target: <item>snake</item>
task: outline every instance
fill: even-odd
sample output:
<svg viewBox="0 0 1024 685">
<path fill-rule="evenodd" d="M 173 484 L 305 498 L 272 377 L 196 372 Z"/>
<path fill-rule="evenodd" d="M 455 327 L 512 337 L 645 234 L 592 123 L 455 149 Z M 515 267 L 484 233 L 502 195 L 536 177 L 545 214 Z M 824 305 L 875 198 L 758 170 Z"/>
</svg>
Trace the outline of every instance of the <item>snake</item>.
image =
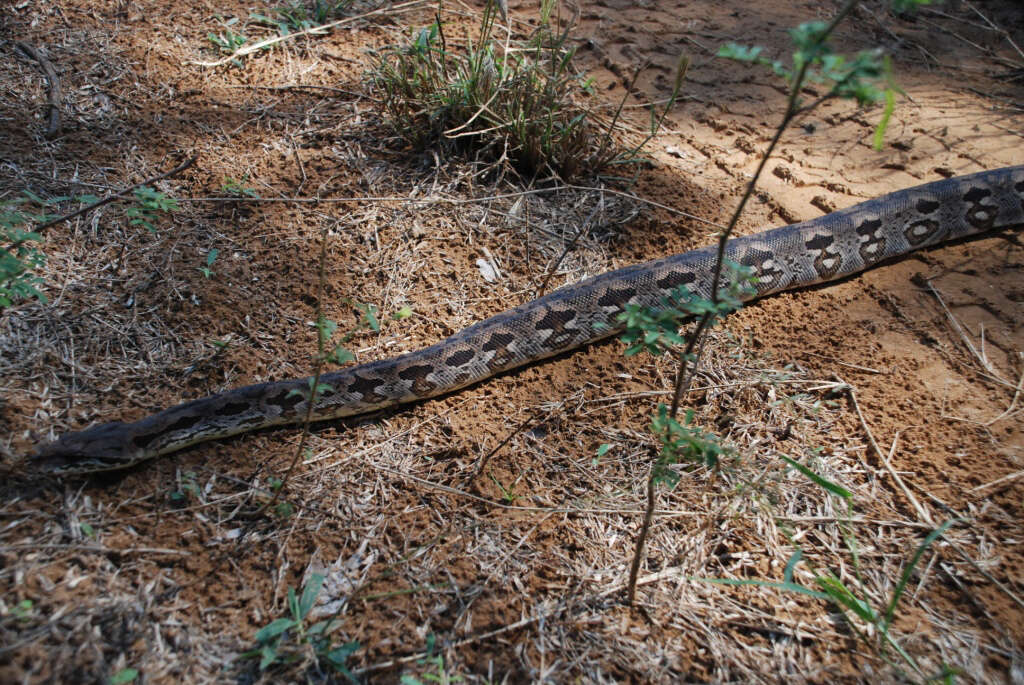
<svg viewBox="0 0 1024 685">
<path fill-rule="evenodd" d="M 447 394 L 515 368 L 550 357 L 622 332 L 620 316 L 631 304 L 661 312 L 673 303 L 669 295 L 687 292 L 702 298 L 711 298 L 718 246 L 709 246 L 604 273 L 561 288 L 472 325 L 438 343 L 388 359 L 370 362 L 321 374 L 317 392 L 312 392 L 313 378 L 299 378 L 248 385 L 173 406 L 137 421 L 104 423 L 66 434 L 38 447 L 29 464 L 55 477 L 121 469 L 207 441 L 274 426 L 342 418 Z M 883 262 L 943 242 L 1024 224 L 1024 169 L 1023 165 L 953 177 L 896 191 L 814 219 L 731 239 L 727 244 L 724 257 L 753 273 L 753 286 L 741 299 L 745 301 L 784 291 L 842 279 Z"/>
</svg>

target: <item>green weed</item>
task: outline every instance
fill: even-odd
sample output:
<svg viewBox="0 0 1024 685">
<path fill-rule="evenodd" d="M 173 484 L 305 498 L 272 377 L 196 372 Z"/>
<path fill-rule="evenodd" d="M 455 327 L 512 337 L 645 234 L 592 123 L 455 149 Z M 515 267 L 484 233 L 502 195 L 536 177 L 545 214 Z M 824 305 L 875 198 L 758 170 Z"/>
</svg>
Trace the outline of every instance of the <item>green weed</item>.
<svg viewBox="0 0 1024 685">
<path fill-rule="evenodd" d="M 211 32 L 207 34 L 208 40 L 218 48 L 222 53 L 231 54 L 244 45 L 249 40 L 246 36 L 236 33 L 226 27 L 224 30 L 217 34 Z M 232 18 L 226 22 L 226 26 L 237 22 L 237 18 Z"/>
<path fill-rule="evenodd" d="M 684 344 L 676 374 L 671 408 L 660 405 L 651 426 L 661 445 L 647 484 L 647 503 L 628 582 L 628 602 L 633 605 L 639 568 L 655 505 L 655 485 L 661 481 L 674 482 L 675 474 L 668 466 L 679 458 L 698 460 L 709 466 L 717 465 L 719 457 L 726 452 L 713 436 L 693 427 L 691 411 L 686 413 L 683 424 L 676 420 L 682 397 L 695 376 L 705 333 L 719 320 L 742 305 L 744 290 L 751 285 L 749 275 L 727 273 L 737 268 L 725 259 L 727 244 L 738 221 L 783 133 L 793 120 L 831 98 L 855 99 L 862 106 L 885 98 L 887 109 L 876 133 L 876 145 L 880 142 L 894 99 L 889 64 L 878 51 L 861 52 L 852 59 L 835 53 L 828 41 L 835 28 L 856 6 L 858 0 L 848 0 L 829 22 L 807 22 L 790 31 L 794 47 L 789 63 L 762 58 L 763 48 L 729 44 L 721 47 L 718 56 L 768 67 L 789 84 L 789 96 L 784 114 L 727 226 L 719 235 L 715 262 L 710 278 L 710 298 L 693 298 L 683 286 L 659 308 L 627 307 L 618 319 L 626 325 L 627 356 L 644 350 L 657 355 Z M 807 81 L 828 84 L 827 92 L 812 103 L 804 104 L 799 95 Z M 693 330 L 685 338 L 678 333 L 678 326 L 687 318 L 697 320 Z M 926 3 L 930 0 L 899 0 L 902 8 Z M 729 284 L 723 291 L 722 282 Z"/>
<path fill-rule="evenodd" d="M 511 504 L 521 497 L 521 495 L 514 494 L 515 483 L 507 488 L 491 473 L 487 472 L 489 477 L 499 489 L 502 494 L 502 498 L 506 503 Z M 515 481 L 518 482 L 518 477 Z"/>
<path fill-rule="evenodd" d="M 152 233 L 156 233 L 155 223 L 158 219 L 159 215 L 171 213 L 179 208 L 176 200 L 169 196 L 148 186 L 141 186 L 134 190 L 135 204 L 125 209 L 125 215 L 129 217 L 129 224 L 142 226 Z"/>
<path fill-rule="evenodd" d="M 25 622 L 31 619 L 34 614 L 34 602 L 28 598 L 20 601 L 8 610 L 5 615 L 8 615 L 21 622 Z"/>
<path fill-rule="evenodd" d="M 399 682 L 403 685 L 425 685 L 425 683 L 436 683 L 440 685 L 448 685 L 465 680 L 461 675 L 450 675 L 445 668 L 443 655 L 433 653 L 436 647 L 436 636 L 430 633 L 427 637 L 426 649 L 428 656 L 418 660 L 417 663 L 422 666 L 427 666 L 429 670 L 424 671 L 417 676 L 406 674 L 402 675 Z"/>
<path fill-rule="evenodd" d="M 227 195 L 241 198 L 243 197 L 256 199 L 260 197 L 253 187 L 246 185 L 248 179 L 248 175 L 243 175 L 241 179 L 237 180 L 231 177 L 225 177 L 220 190 Z"/>
<path fill-rule="evenodd" d="M 347 666 L 347 661 L 360 646 L 358 642 L 350 642 L 337 646 L 332 641 L 331 634 L 341 627 L 341 620 L 331 619 L 310 624 L 309 616 L 324 582 L 324 575 L 313 573 L 299 597 L 293 588 L 288 588 L 288 604 L 289 616 L 276 619 L 259 630 L 254 637 L 258 647 L 242 654 L 241 659 L 258 659 L 259 671 L 268 671 L 272 666 L 290 664 L 312 658 L 318 669 L 331 671 L 354 683 L 358 682 Z"/>
<path fill-rule="evenodd" d="M 208 251 L 205 261 L 205 265 L 196 268 L 203 274 L 204 278 L 209 279 L 213 274 L 212 267 L 219 253 L 219 249 L 213 248 Z"/>
<path fill-rule="evenodd" d="M 111 685 L 126 685 L 136 680 L 139 676 L 139 672 L 136 668 L 123 668 L 113 675 L 110 680 Z"/>
<path fill-rule="evenodd" d="M 336 2 L 321 0 L 315 0 L 310 7 L 300 3 L 274 8 L 270 15 L 254 13 L 249 16 L 254 23 L 276 28 L 281 36 L 286 36 L 292 33 L 308 30 L 325 24 L 345 14 L 351 4 L 351 0 L 344 0 Z"/>
<path fill-rule="evenodd" d="M 42 242 L 42 236 L 26 227 L 39 218 L 18 209 L 26 200 L 20 199 L 0 203 L 0 311 L 23 299 L 35 298 L 45 304 L 48 300 L 38 287 L 42 284 L 42 279 L 34 272 L 45 264 L 45 256 L 35 245 Z"/>
</svg>

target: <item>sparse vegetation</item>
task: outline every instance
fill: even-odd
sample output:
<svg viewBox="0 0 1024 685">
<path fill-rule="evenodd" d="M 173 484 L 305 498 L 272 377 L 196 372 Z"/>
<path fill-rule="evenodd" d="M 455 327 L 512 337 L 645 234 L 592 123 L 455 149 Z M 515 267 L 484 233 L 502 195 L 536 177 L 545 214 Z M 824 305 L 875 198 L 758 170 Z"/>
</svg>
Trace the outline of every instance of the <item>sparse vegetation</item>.
<svg viewBox="0 0 1024 685">
<path fill-rule="evenodd" d="M 255 189 L 247 184 L 248 180 L 248 175 L 243 175 L 240 180 L 232 177 L 225 177 L 221 189 L 225 194 L 236 197 L 242 197 L 254 199 L 258 199 L 259 195 Z"/>
<path fill-rule="evenodd" d="M 212 267 L 219 254 L 219 250 L 215 248 L 211 248 L 207 253 L 205 260 L 205 264 L 197 268 L 202 274 L 208 280 L 213 274 Z"/>
<path fill-rule="evenodd" d="M 303 439 L 290 427 L 208 444 L 124 472 L 56 483 L 5 477 L 0 536 L 0 681 L 325 683 L 362 682 L 689 682 L 830 681 L 868 670 L 877 682 L 944 678 L 1002 683 L 1014 667 L 1021 523 L 1012 515 L 1022 487 L 1012 454 L 1020 408 L 1020 334 L 971 315 L 978 297 L 1000 325 L 1018 321 L 1012 302 L 984 296 L 1012 275 L 1021 250 L 1008 243 L 966 273 L 959 250 L 986 254 L 988 242 L 929 253 L 968 293 L 936 280 L 953 311 L 985 336 L 978 360 L 957 352 L 957 334 L 911 285 L 884 292 L 885 308 L 856 299 L 857 284 L 772 299 L 711 332 L 689 393 L 670 419 L 674 357 L 617 359 L 615 345 L 592 348 L 414 407 L 317 425 Z M 626 164 L 609 166 L 595 182 L 519 184 L 477 117 L 456 140 L 439 133 L 414 169 L 380 146 L 379 101 L 360 87 L 368 49 L 403 42 L 440 12 L 434 52 L 465 53 L 467 26 L 476 40 L 482 4 L 425 3 L 402 15 L 385 13 L 268 48 L 243 70 L 196 68 L 189 60 L 216 55 L 207 30 L 247 36 L 243 49 L 299 29 L 275 13 L 287 0 L 238 9 L 240 21 L 224 27 L 202 3 L 109 4 L 69 0 L 56 11 L 34 2 L 6 13 L 14 37 L 39 43 L 65 81 L 64 136 L 44 141 L 38 67 L 13 55 L 0 67 L 0 100 L 9 140 L 0 167 L 8 202 L 25 186 L 45 197 L 12 205 L 29 233 L 42 213 L 67 212 L 117 194 L 119 199 L 43 230 L 25 243 L 50 257 L 27 271 L 51 303 L 10 306 L 0 319 L 4 467 L 53 433 L 110 420 L 135 420 L 165 406 L 242 385 L 312 373 L 312 358 L 376 360 L 437 342 L 465 325 L 531 298 L 541 271 L 552 273 L 551 286 L 708 242 L 704 227 L 681 210 L 711 221 L 750 176 L 784 104 L 772 62 L 794 71 L 780 25 L 751 34 L 752 13 L 735 2 L 707 6 L 699 18 L 614 3 L 588 6 L 565 46 L 579 46 L 569 100 L 595 113 L 588 132 L 607 155 L 643 141 L 651 118 L 635 102 L 656 101 L 655 124 L 673 85 L 675 51 L 694 51 L 693 80 L 651 143 L 632 198 L 606 180 Z M 838 101 L 793 122 L 766 171 L 789 171 L 759 185 L 760 217 L 855 201 L 881 189 L 1002 161 L 1019 138 L 1002 130 L 1011 102 L 963 93 L 964 81 L 980 92 L 1006 94 L 1001 33 L 986 42 L 971 3 L 910 25 L 867 5 L 857 29 L 865 45 L 883 24 L 900 59 L 939 57 L 944 68 L 907 76 L 916 106 L 893 113 L 883 170 L 872 170 L 871 131 L 891 94 L 884 73 L 874 84 L 885 96 L 865 115 Z M 180 183 L 145 183 L 178 199 L 173 216 L 157 209 L 149 236 L 123 212 L 138 203 L 127 184 L 162 166 L 181 144 L 200 161 Z M 619 604 L 640 518 L 645 479 L 662 474 L 636 595 L 651 624 Z M 884 455 L 874 455 L 833 372 L 855 382 Z M 712 56 L 727 39 L 765 43 L 757 58 L 738 65 Z M 923 522 L 882 469 L 885 454 L 935 522 Z M 855 511 L 796 471 L 796 463 L 855 493 Z M 518 5 L 511 20 L 513 48 L 529 41 L 531 6 Z M 302 569 L 325 569 L 317 606 L 303 617 L 302 599 L 313 580 Z M 326 286 L 316 290 L 317 236 L 328 223 Z M 940 396 L 911 372 L 919 366 L 949 374 Z M 970 522 L 930 536 L 951 507 L 969 513 Z M 489 248 L 498 280 L 483 283 L 473 263 Z M 822 81 L 801 89 L 801 112 L 830 89 Z M 681 352 L 689 337 L 668 327 L 669 356 Z M 977 42 L 991 56 L 936 32 L 931 24 Z M 508 33 L 496 18 L 492 44 L 502 56 Z M 994 0 L 979 9 L 1010 15 L 1010 0 Z M 345 291 L 380 307 L 338 305 Z M 592 226 L 552 268 L 576 228 Z M 980 420 L 978 426 L 946 419 L 948 412 Z M 204 25 L 182 35 L 183 16 Z M 789 9 L 768 2 L 753 15 Z M 624 85 L 632 98 L 615 117 Z"/>
<path fill-rule="evenodd" d="M 891 111 L 891 88 L 884 90 L 876 85 L 883 76 L 888 84 L 888 66 L 879 51 L 862 52 L 852 59 L 836 54 L 828 41 L 836 27 L 857 5 L 857 0 L 848 0 L 829 22 L 807 22 L 789 32 L 794 46 L 789 65 L 761 57 L 762 48 L 728 44 L 719 49 L 718 56 L 768 66 L 789 85 L 789 94 L 786 109 L 773 137 L 728 224 L 719 236 L 716 259 L 710 280 L 710 298 L 694 297 L 684 285 L 659 309 L 647 310 L 632 305 L 618 317 L 627 326 L 622 338 L 627 345 L 626 355 L 645 349 L 656 356 L 678 345 L 685 346 L 678 358 L 671 408 L 660 404 L 651 426 L 660 443 L 647 485 L 647 503 L 630 572 L 627 590 L 629 604 L 634 604 L 639 569 L 655 506 L 656 485 L 663 481 L 674 485 L 677 476 L 667 467 L 682 457 L 714 467 L 724 450 L 713 435 L 693 425 L 693 414 L 687 411 L 683 424 L 676 421 L 682 397 L 688 390 L 698 368 L 703 339 L 709 329 L 725 316 L 741 307 L 745 293 L 752 294 L 750 276 L 724 258 L 728 241 L 783 133 L 793 120 L 832 98 L 852 99 L 864 107 L 886 97 L 889 106 L 874 139 L 880 141 Z M 800 94 L 808 81 L 827 85 L 826 93 L 812 103 L 804 105 Z M 688 319 L 696 319 L 696 324 L 685 339 L 677 333 L 679 326 Z M 916 4 L 927 4 L 928 0 L 916 0 Z"/>
<path fill-rule="evenodd" d="M 378 53 L 370 81 L 381 96 L 391 129 L 416 148 L 438 147 L 445 150 L 463 150 L 490 160 L 507 159 L 528 178 L 553 174 L 565 179 L 601 171 L 613 164 L 633 161 L 640 148 L 622 152 L 612 141 L 612 129 L 619 113 L 605 125 L 598 124 L 594 109 L 580 102 L 588 93 L 590 81 L 573 67 L 574 48 L 567 42 L 573 21 L 559 21 L 557 0 L 543 0 L 538 28 L 525 40 L 500 39 L 495 4 L 487 3 L 477 35 L 468 36 L 463 47 L 447 34 L 439 14 L 434 23 L 415 32 L 410 43 Z M 651 136 L 679 95 L 686 64 L 681 61 L 672 94 L 660 115 L 651 112 Z"/>
<path fill-rule="evenodd" d="M 957 521 L 950 519 L 927 535 L 903 569 L 899 579 L 893 586 L 892 593 L 884 607 L 875 606 L 872 598 L 875 593 L 867 586 L 858 543 L 852 524 L 853 513 L 851 503 L 852 493 L 796 461 L 783 457 L 786 463 L 835 497 L 841 498 L 846 506 L 846 520 L 841 525 L 856 586 L 852 587 L 831 571 L 821 571 L 811 566 L 811 574 L 817 590 L 798 583 L 793 579 L 796 567 L 805 557 L 792 532 L 788 535 L 795 548 L 784 568 L 782 582 L 775 582 L 752 579 L 708 578 L 698 580 L 727 585 L 765 587 L 804 595 L 828 602 L 840 611 L 859 640 L 880 658 L 896 668 L 901 668 L 889 656 L 893 651 L 914 671 L 913 677 L 926 678 L 926 682 L 952 682 L 958 672 L 945 664 L 939 673 L 926 674 L 911 655 L 903 648 L 890 632 L 901 599 L 923 555 L 938 538 Z"/>
<path fill-rule="evenodd" d="M 400 679 L 401 685 L 425 685 L 429 683 L 441 685 L 449 685 L 456 683 L 463 682 L 464 678 L 460 675 L 449 673 L 445 666 L 443 655 L 434 653 L 436 646 L 436 637 L 433 633 L 427 636 L 426 652 L 429 655 L 417 660 L 417 664 L 427 669 L 417 675 L 403 674 Z"/>
</svg>

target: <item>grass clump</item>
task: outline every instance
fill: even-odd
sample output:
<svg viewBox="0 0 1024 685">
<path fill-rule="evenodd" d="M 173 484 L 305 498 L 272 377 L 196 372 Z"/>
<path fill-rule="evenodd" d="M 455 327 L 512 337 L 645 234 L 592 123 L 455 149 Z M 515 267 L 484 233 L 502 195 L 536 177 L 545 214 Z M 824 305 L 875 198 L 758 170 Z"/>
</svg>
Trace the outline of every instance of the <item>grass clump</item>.
<svg viewBox="0 0 1024 685">
<path fill-rule="evenodd" d="M 378 52 L 371 76 L 372 84 L 381 95 L 387 120 L 396 133 L 418 150 L 436 147 L 452 152 L 471 153 L 494 160 L 507 160 L 519 171 L 528 176 L 556 175 L 564 179 L 604 169 L 614 163 L 632 161 L 640 146 L 628 152 L 611 145 L 610 132 L 618 115 L 606 126 L 597 126 L 593 112 L 580 102 L 591 93 L 590 81 L 571 64 L 575 51 L 568 39 L 573 22 L 560 23 L 556 16 L 557 0 L 542 0 L 539 27 L 525 39 L 513 40 L 510 34 L 503 42 L 495 36 L 497 10 L 489 2 L 483 13 L 477 37 L 468 36 L 463 50 L 447 40 L 439 12 L 431 25 L 416 32 L 409 44 Z M 672 106 L 683 78 L 681 72 L 666 111 Z M 665 114 L 651 117 L 653 131 Z"/>
</svg>

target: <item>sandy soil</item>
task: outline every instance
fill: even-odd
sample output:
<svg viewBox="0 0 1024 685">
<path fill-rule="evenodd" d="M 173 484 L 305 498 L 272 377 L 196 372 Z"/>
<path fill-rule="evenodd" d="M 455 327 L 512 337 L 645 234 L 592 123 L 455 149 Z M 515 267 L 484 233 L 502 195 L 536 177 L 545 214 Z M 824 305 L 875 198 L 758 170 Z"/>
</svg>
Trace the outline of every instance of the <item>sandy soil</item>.
<svg viewBox="0 0 1024 685">
<path fill-rule="evenodd" d="M 206 37 L 230 27 L 258 38 L 275 34 L 244 23 L 257 8 L 239 2 L 62 2 L 5 5 L 2 34 L 39 46 L 61 75 L 63 132 L 44 140 L 46 84 L 38 65 L 5 40 L 0 68 L 0 187 L 4 196 L 107 195 L 198 155 L 192 168 L 155 186 L 181 203 L 152 233 L 131 224 L 116 202 L 45 231 L 47 304 L 24 302 L 0 314 L 0 434 L 10 472 L 0 502 L 0 680 L 7 682 L 100 682 L 133 667 L 140 682 L 326 680 L 309 659 L 261 672 L 238 655 L 253 646 L 256 630 L 287 613 L 287 592 L 317 570 L 329 577 L 316 612 L 340 620 L 335 642 L 359 641 L 348 665 L 362 678 L 383 682 L 443 673 L 470 682 L 892 681 L 911 671 L 890 649 L 883 659 L 831 605 L 777 589 L 709 584 L 700 578 L 780 580 L 796 548 L 804 553 L 794 579 L 813 587 L 812 570 L 829 570 L 883 608 L 924 535 L 950 517 L 960 521 L 921 558 L 891 633 L 927 676 L 950 664 L 969 682 L 1022 682 L 1024 629 L 1024 446 L 1019 391 L 1024 365 L 1024 250 L 1012 236 L 994 236 L 926 251 L 838 284 L 772 297 L 738 313 L 713 336 L 690 403 L 700 424 L 723 435 L 737 452 L 718 473 L 687 471 L 675 491 L 662 490 L 639 595 L 649 618 L 623 604 L 623 587 L 643 506 L 651 412 L 672 381 L 671 363 L 623 357 L 620 343 L 610 341 L 415 407 L 314 427 L 308 457 L 285 486 L 293 516 L 246 518 L 296 455 L 300 430 L 272 430 L 201 446 L 115 475 L 57 483 L 23 477 L 19 460 L 40 441 L 97 421 L 138 419 L 160 408 L 243 384 L 310 373 L 320 238 L 328 236 L 324 312 L 344 326 L 357 320 L 345 297 L 416 315 L 353 339 L 360 362 L 415 349 L 534 296 L 547 271 L 598 201 L 595 226 L 553 275 L 553 285 L 710 243 L 714 223 L 726 221 L 783 112 L 785 91 L 770 75 L 713 56 L 725 41 L 762 44 L 772 57 L 786 54 L 786 28 L 836 11 L 834 2 L 594 2 L 580 8 L 578 66 L 596 81 L 599 103 L 615 106 L 638 67 L 647 63 L 628 96 L 623 140 L 638 140 L 647 120 L 642 104 L 667 97 L 680 52 L 693 58 L 683 98 L 653 142 L 630 198 L 584 178 L 579 187 L 528 195 L 514 174 L 484 175 L 473 161 L 412 154 L 388 134 L 366 80 L 367 51 L 400 41 L 432 19 L 436 5 L 415 5 L 279 44 L 234 66 L 200 67 L 219 56 Z M 806 219 L 917 183 L 1024 162 L 1024 14 L 1013 0 L 986 0 L 900 17 L 869 1 L 840 29 L 836 41 L 845 51 L 884 47 L 903 90 L 882 151 L 870 148 L 880 109 L 864 112 L 845 102 L 829 102 L 786 134 L 741 225 L 743 233 Z M 799 459 L 855 493 L 850 509 L 781 464 L 780 453 Z M 451 36 L 476 25 L 480 6 L 451 3 L 443 7 Z M 517 33 L 537 20 L 533 4 L 511 2 Z M 225 198 L 228 177 L 252 188 L 262 200 Z M 209 279 L 199 271 L 212 247 L 220 251 Z M 485 280 L 479 259 L 497 263 L 501 278 Z"/>
</svg>

